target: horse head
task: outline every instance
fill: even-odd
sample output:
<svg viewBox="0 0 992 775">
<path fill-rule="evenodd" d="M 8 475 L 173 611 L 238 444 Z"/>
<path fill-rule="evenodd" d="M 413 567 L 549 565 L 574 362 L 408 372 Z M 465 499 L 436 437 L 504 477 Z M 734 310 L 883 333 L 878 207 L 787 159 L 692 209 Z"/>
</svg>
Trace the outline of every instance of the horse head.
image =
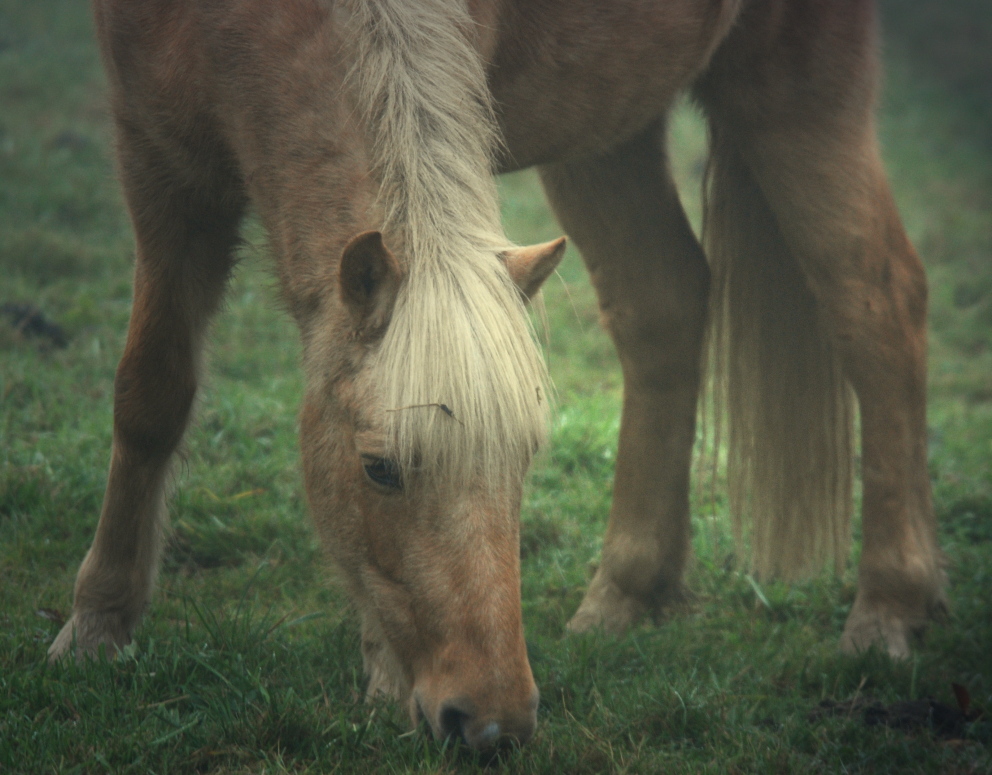
<svg viewBox="0 0 992 775">
<path fill-rule="evenodd" d="M 455 444 L 476 418 L 446 397 L 405 406 L 384 406 L 380 383 L 381 349 L 391 326 L 403 324 L 396 305 L 403 303 L 408 275 L 376 230 L 353 237 L 343 249 L 338 272 L 338 304 L 331 306 L 308 356 L 308 383 L 300 423 L 306 486 L 319 533 L 361 615 L 364 664 L 370 678 L 369 695 L 386 694 L 405 704 L 414 723 L 424 718 L 438 737 L 457 736 L 472 747 L 486 748 L 505 740 L 527 741 L 535 728 L 538 693 L 532 676 L 523 635 L 520 601 L 519 518 L 523 480 L 533 449 L 528 445 L 509 475 L 485 471 L 485 457 L 450 477 L 444 461 L 432 460 L 430 446 L 413 443 L 412 450 L 398 452 L 391 415 L 413 415 L 413 427 L 441 434 Z M 522 297 L 531 297 L 563 256 L 564 239 L 538 246 L 505 250 L 490 268 L 514 283 Z M 410 370 L 457 366 L 410 362 Z"/>
</svg>

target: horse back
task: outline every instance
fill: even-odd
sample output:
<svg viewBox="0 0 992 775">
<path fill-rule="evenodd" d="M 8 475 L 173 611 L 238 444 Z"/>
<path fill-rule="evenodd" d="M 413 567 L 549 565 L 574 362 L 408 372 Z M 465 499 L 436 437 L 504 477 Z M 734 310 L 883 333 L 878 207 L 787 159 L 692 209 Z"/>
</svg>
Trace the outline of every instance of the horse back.
<svg viewBox="0 0 992 775">
<path fill-rule="evenodd" d="M 666 114 L 677 94 L 698 82 L 738 102 L 756 104 L 764 91 L 806 88 L 805 70 L 822 65 L 835 69 L 839 85 L 870 82 L 874 68 L 871 0 L 828 3 L 805 0 L 503 0 L 491 3 L 471 2 L 477 47 L 488 63 L 488 73 L 505 149 L 499 165 L 505 170 L 601 152 L 635 135 Z M 303 0 L 273 4 L 250 0 L 158 0 L 136 4 L 120 0 L 93 0 L 98 33 L 109 78 L 115 114 L 126 125 L 139 128 L 178 156 L 188 158 L 209 138 L 226 137 L 239 157 L 250 155 L 245 135 L 274 131 L 284 116 L 308 110 L 307 104 L 336 93 L 347 70 L 346 54 L 333 31 L 333 3 Z M 306 58 L 315 72 L 286 75 L 314 41 L 326 48 L 322 55 Z"/>
</svg>

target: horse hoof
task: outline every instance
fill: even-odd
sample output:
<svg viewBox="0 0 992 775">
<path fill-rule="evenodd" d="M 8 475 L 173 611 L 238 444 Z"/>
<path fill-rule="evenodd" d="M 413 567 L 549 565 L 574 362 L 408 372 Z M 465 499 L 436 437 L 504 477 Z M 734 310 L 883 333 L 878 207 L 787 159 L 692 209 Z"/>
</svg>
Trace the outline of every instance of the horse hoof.
<svg viewBox="0 0 992 775">
<path fill-rule="evenodd" d="M 843 653 L 854 655 L 868 650 L 874 647 L 889 654 L 896 661 L 910 658 L 913 646 L 921 641 L 930 623 L 946 621 L 948 617 L 948 602 L 942 584 L 935 584 L 930 590 L 917 594 L 914 600 L 904 602 L 901 606 L 884 607 L 878 604 L 864 603 L 860 593 L 856 599 L 846 622 L 839 646 Z"/>
<path fill-rule="evenodd" d="M 859 605 L 857 600 L 848 618 L 839 645 L 842 654 L 856 655 L 874 647 L 887 653 L 893 660 L 906 660 L 912 655 L 912 645 L 921 641 L 931 617 L 923 615 L 917 616 L 901 616 L 893 612 L 875 609 Z"/>
<path fill-rule="evenodd" d="M 911 649 L 905 626 L 896 621 L 885 621 L 880 617 L 872 617 L 853 622 L 849 619 L 841 638 L 839 645 L 841 652 L 853 656 L 869 650 L 874 647 L 886 652 L 893 659 L 899 661 L 907 659 L 911 656 Z"/>
<path fill-rule="evenodd" d="M 119 617 L 112 614 L 90 613 L 84 614 L 74 613 L 59 632 L 48 651 L 49 662 L 56 662 L 71 655 L 78 661 L 88 658 L 98 658 L 102 646 L 106 656 L 111 657 L 131 642 L 130 630 L 122 624 Z"/>
<path fill-rule="evenodd" d="M 617 584 L 604 578 L 597 572 L 578 610 L 567 625 L 567 631 L 574 633 L 581 633 L 597 629 L 614 634 L 622 634 L 631 628 L 648 612 L 650 607 L 637 598 L 623 592 Z"/>
</svg>

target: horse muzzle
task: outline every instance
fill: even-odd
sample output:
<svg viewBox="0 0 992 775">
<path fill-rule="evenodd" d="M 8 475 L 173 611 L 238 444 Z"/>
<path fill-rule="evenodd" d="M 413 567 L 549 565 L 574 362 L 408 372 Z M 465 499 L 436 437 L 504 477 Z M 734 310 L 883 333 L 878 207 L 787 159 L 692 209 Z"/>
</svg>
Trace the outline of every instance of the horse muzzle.
<svg viewBox="0 0 992 775">
<path fill-rule="evenodd" d="M 500 707 L 487 709 L 479 702 L 465 695 L 450 696 L 434 702 L 429 696 L 416 690 L 412 696 L 414 720 L 426 719 L 434 736 L 440 739 L 456 740 L 476 751 L 491 751 L 515 745 L 522 745 L 528 742 L 536 729 L 539 694 L 534 685 L 521 701 L 500 703 Z"/>
</svg>

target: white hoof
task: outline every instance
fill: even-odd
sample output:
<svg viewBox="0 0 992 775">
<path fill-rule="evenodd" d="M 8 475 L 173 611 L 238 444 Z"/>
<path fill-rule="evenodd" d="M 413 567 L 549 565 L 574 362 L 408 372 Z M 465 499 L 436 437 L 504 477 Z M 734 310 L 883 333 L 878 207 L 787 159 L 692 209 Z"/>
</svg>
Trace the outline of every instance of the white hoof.
<svg viewBox="0 0 992 775">
<path fill-rule="evenodd" d="M 605 579 L 597 572 L 577 612 L 569 622 L 567 628 L 570 632 L 581 633 L 597 629 L 616 634 L 622 634 L 632 627 L 650 610 L 649 606 L 640 600 L 623 592 L 614 582 Z"/>
<path fill-rule="evenodd" d="M 76 612 L 66 623 L 53 642 L 48 651 L 49 661 L 53 662 L 66 657 L 71 653 L 77 661 L 87 657 L 96 658 L 99 654 L 101 645 L 108 657 L 112 656 L 131 642 L 130 628 L 126 627 L 118 615 L 102 613 L 80 613 Z"/>
</svg>

